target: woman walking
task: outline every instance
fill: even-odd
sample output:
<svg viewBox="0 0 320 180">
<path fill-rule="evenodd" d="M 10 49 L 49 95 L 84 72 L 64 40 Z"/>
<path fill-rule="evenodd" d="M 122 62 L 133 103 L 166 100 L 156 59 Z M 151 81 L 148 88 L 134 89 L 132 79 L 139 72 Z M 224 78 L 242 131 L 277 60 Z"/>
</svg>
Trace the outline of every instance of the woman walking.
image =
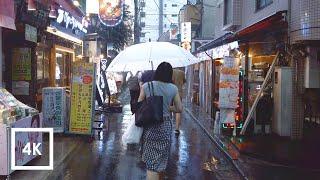
<svg viewBox="0 0 320 180">
<path fill-rule="evenodd" d="M 163 173 L 166 169 L 170 152 L 171 139 L 172 127 L 171 112 L 178 113 L 182 112 L 182 105 L 181 100 L 179 96 L 178 89 L 172 82 L 172 76 L 173 70 L 171 65 L 166 62 L 162 62 L 158 67 L 154 75 L 154 80 L 150 83 L 153 83 L 154 88 L 154 94 L 158 96 L 163 96 L 163 116 L 164 120 L 159 124 L 154 124 L 144 128 L 142 139 L 143 143 L 142 155 L 142 159 L 145 163 L 147 168 L 147 180 L 158 180 L 163 178 Z M 139 102 L 152 95 L 146 82 L 141 89 L 139 98 Z M 169 106 L 172 104 L 172 100 L 174 102 L 174 106 Z"/>
</svg>

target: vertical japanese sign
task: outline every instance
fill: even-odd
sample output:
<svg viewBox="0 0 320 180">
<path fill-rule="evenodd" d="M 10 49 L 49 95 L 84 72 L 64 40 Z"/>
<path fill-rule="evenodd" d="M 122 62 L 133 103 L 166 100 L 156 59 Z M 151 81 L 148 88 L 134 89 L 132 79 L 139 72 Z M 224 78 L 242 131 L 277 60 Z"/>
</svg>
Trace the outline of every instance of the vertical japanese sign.
<svg viewBox="0 0 320 180">
<path fill-rule="evenodd" d="M 12 80 L 15 81 L 23 81 L 23 80 L 27 81 L 31 80 L 31 49 L 29 48 L 15 48 L 11 51 L 13 51 L 12 60 Z"/>
<path fill-rule="evenodd" d="M 224 57 L 224 63 L 221 69 L 220 77 L 219 90 L 219 107 L 221 111 L 220 110 L 221 123 L 232 123 L 232 125 L 235 121 L 235 117 L 234 116 L 237 105 L 239 90 L 239 65 L 240 61 L 239 58 L 229 57 Z"/>
<path fill-rule="evenodd" d="M 43 88 L 42 92 L 43 100 L 42 108 L 43 114 L 43 123 L 44 127 L 49 127 L 54 128 L 54 132 L 64 132 L 64 128 L 66 116 L 66 95 L 65 88 L 63 87 L 49 87 L 47 88 Z"/>
<path fill-rule="evenodd" d="M 112 27 L 117 25 L 121 23 L 123 18 L 124 0 L 99 0 L 99 16 L 100 20 L 104 25 Z"/>
<path fill-rule="evenodd" d="M 92 122 L 94 111 L 94 105 L 95 71 L 95 67 L 93 63 L 88 63 L 78 62 L 73 64 L 73 70 L 72 88 L 71 93 L 71 111 L 69 128 L 69 132 L 79 134 L 91 134 L 92 128 Z"/>
<path fill-rule="evenodd" d="M 184 22 L 182 23 L 181 24 L 180 30 L 181 36 L 181 44 L 184 49 L 189 50 L 191 49 L 191 45 L 190 45 L 192 37 L 191 36 L 191 22 Z"/>
</svg>

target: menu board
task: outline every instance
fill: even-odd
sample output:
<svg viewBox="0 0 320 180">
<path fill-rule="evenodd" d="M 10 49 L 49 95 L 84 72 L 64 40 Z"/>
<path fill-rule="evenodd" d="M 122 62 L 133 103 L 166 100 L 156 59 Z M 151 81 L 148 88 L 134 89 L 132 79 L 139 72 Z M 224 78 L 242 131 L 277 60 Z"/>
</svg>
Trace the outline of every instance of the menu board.
<svg viewBox="0 0 320 180">
<path fill-rule="evenodd" d="M 73 66 L 73 76 L 72 80 L 71 99 L 71 112 L 70 117 L 69 132 L 79 134 L 91 134 L 94 109 L 94 105 L 95 71 L 95 67 L 93 63 L 76 62 Z"/>
<path fill-rule="evenodd" d="M 219 94 L 219 107 L 221 108 L 225 108 L 236 109 L 237 107 L 237 103 L 239 91 L 239 60 L 238 58 L 228 57 L 224 57 L 224 63 L 221 69 L 220 73 Z"/>
<path fill-rule="evenodd" d="M 43 116 L 43 123 L 44 127 L 47 127 L 54 128 L 54 132 L 64 132 L 64 128 L 66 116 L 66 92 L 64 87 L 46 87 L 48 88 L 43 88 L 42 92 L 43 100 L 42 106 Z"/>
<path fill-rule="evenodd" d="M 12 62 L 12 80 L 15 81 L 27 81 L 31 80 L 31 49 L 29 48 L 13 48 Z"/>
</svg>

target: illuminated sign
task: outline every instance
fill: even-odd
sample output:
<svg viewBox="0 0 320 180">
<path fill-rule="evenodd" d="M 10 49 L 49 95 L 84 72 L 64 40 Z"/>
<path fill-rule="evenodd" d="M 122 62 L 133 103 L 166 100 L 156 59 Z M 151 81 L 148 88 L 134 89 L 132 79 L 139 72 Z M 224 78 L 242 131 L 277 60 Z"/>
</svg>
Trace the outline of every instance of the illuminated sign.
<svg viewBox="0 0 320 180">
<path fill-rule="evenodd" d="M 69 12 L 67 12 L 61 9 L 58 9 L 58 16 L 56 20 L 58 24 L 64 24 L 64 27 L 68 29 L 69 27 L 69 29 L 82 31 L 83 33 L 87 33 L 87 29 L 86 28 L 88 27 L 88 23 L 85 21 L 80 22 L 74 17 L 69 14 Z"/>
<path fill-rule="evenodd" d="M 112 27 L 117 25 L 121 23 L 123 18 L 123 0 L 99 0 L 99 16 L 100 20 L 104 25 Z"/>
</svg>

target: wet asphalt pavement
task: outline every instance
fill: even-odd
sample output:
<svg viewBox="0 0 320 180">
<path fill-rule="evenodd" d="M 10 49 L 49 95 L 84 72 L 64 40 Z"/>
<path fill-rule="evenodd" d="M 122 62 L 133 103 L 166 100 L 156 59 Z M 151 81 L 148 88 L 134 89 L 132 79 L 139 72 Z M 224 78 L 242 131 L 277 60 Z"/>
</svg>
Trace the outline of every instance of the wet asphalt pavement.
<svg viewBox="0 0 320 180">
<path fill-rule="evenodd" d="M 97 118 L 105 119 L 105 128 L 100 135 L 92 142 L 87 141 L 80 146 L 57 168 L 51 173 L 48 179 L 87 180 L 121 179 L 128 180 L 137 180 L 146 178 L 146 169 L 140 158 L 139 146 L 131 146 L 127 147 L 121 143 L 121 138 L 131 118 L 130 108 L 128 104 L 129 100 L 128 93 L 125 93 L 125 97 L 120 97 L 124 105 L 122 114 L 117 114 L 97 115 Z M 172 134 L 173 139 L 171 147 L 171 153 L 166 174 L 167 179 L 186 179 L 188 180 L 195 179 L 199 180 L 204 179 L 233 179 L 231 180 L 241 179 L 240 175 L 224 155 L 215 145 L 197 124 L 191 118 L 188 114 L 184 113 L 182 121 L 181 133 L 179 138 Z"/>
</svg>

